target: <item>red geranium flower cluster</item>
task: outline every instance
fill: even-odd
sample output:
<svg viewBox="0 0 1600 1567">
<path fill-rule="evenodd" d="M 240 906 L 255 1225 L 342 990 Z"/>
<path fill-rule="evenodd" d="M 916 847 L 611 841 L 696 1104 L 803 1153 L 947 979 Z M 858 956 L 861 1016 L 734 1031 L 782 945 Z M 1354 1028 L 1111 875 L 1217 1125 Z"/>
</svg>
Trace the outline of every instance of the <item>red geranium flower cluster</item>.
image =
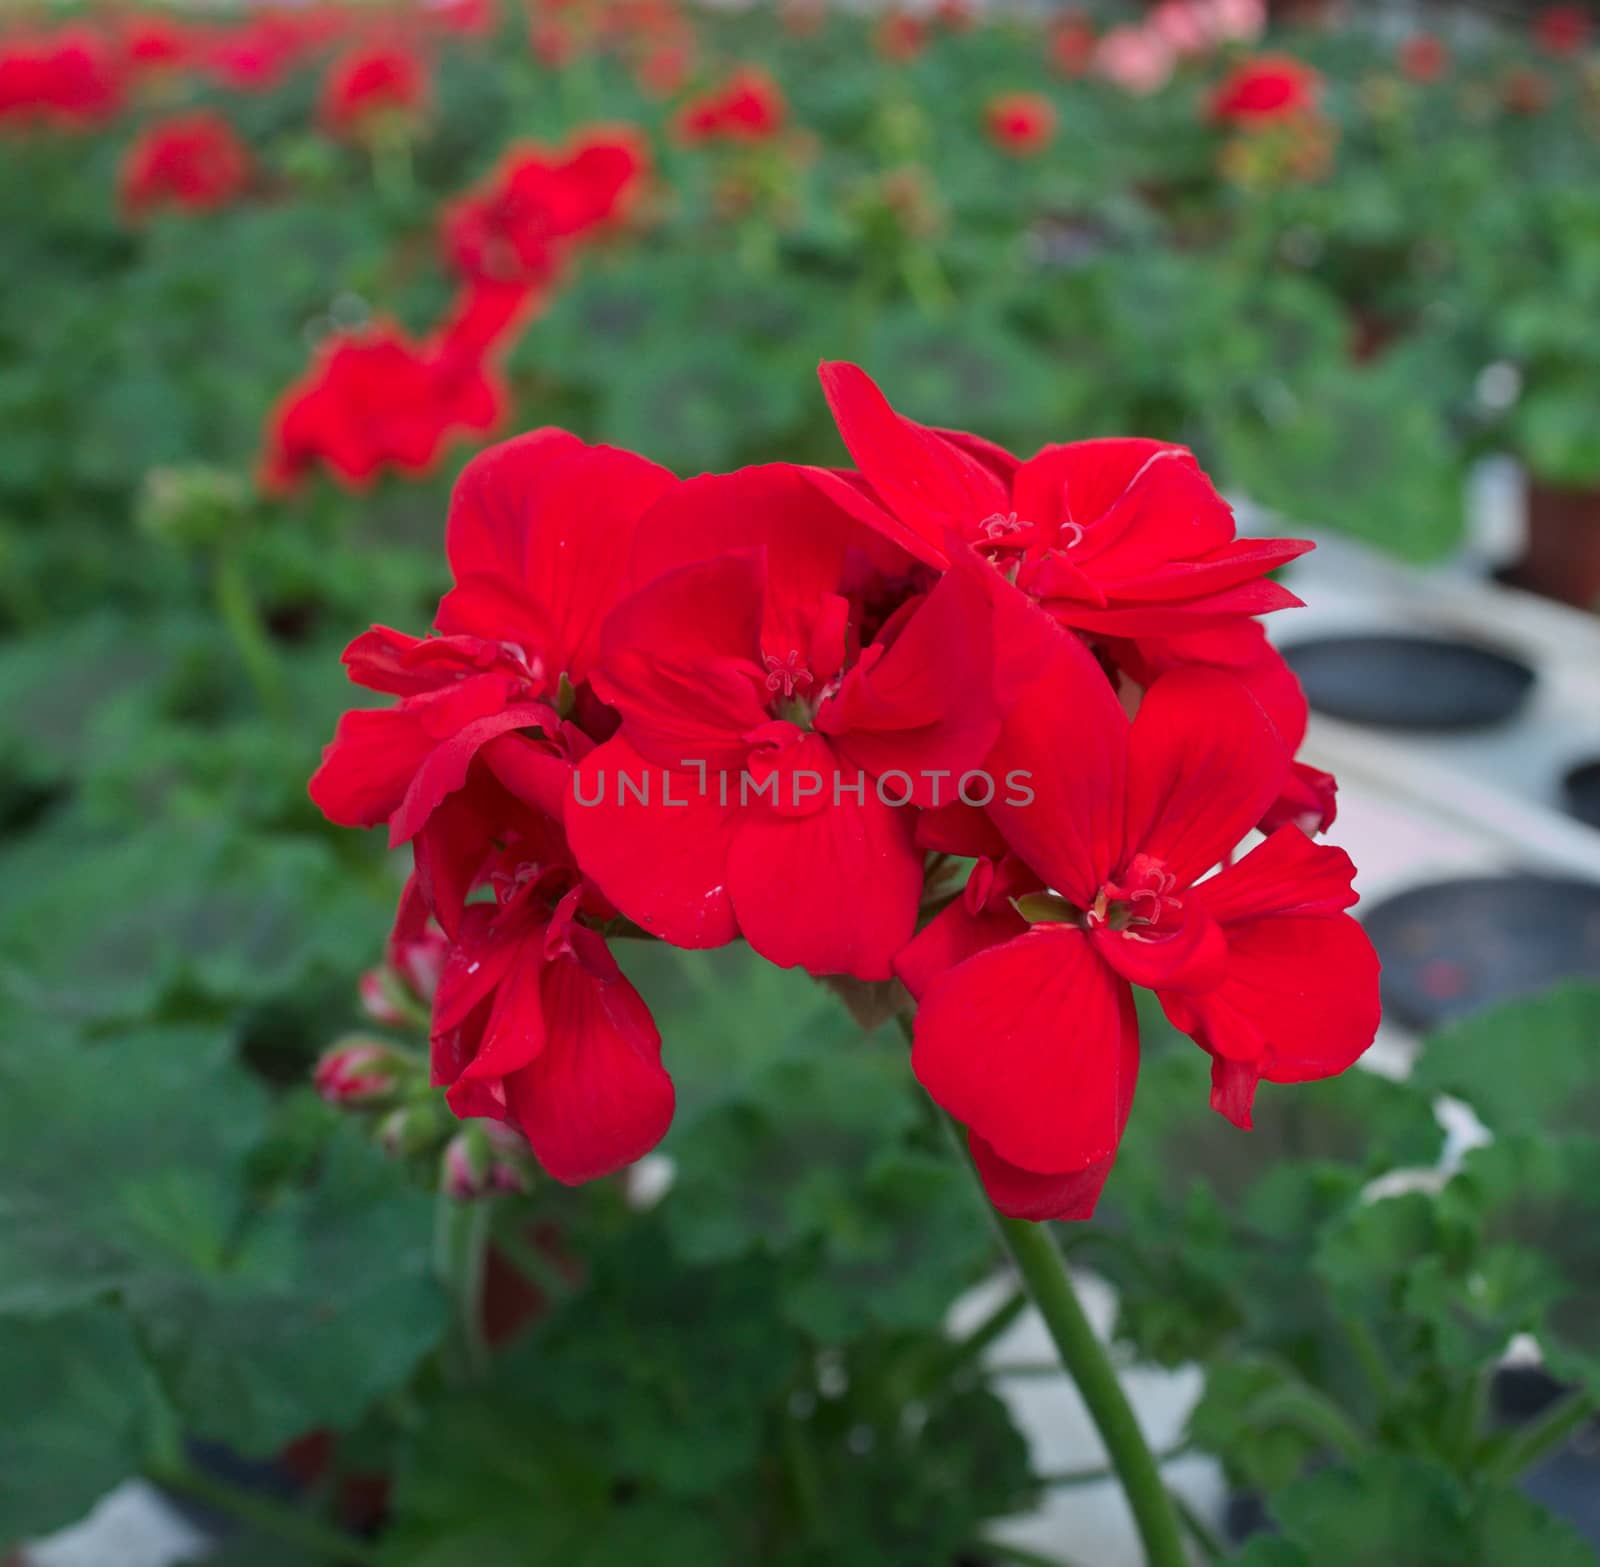
<svg viewBox="0 0 1600 1567">
<path fill-rule="evenodd" d="M 355 487 L 365 487 L 385 465 L 417 473 L 431 468 L 454 437 L 490 434 L 505 413 L 505 394 L 488 363 L 479 355 L 461 352 L 448 334 L 423 345 L 412 344 L 393 324 L 379 323 L 363 333 L 335 338 L 320 351 L 307 377 L 287 393 L 272 418 L 262 477 L 267 490 L 285 492 L 322 463 Z"/>
<path fill-rule="evenodd" d="M 1535 16 L 1532 31 L 1537 42 L 1550 53 L 1558 55 L 1570 55 L 1582 51 L 1588 44 L 1593 28 L 1592 19 L 1584 6 L 1576 4 L 1559 4 L 1545 7 Z"/>
<path fill-rule="evenodd" d="M 1151 440 L 1095 440 L 1048 447 L 1024 461 L 974 435 L 926 428 L 899 415 L 860 369 L 824 365 L 823 386 L 856 468 L 837 471 L 777 464 L 682 480 L 636 455 L 543 429 L 480 455 L 457 485 L 445 540 L 453 578 L 429 638 L 373 627 L 345 653 L 352 679 L 399 701 L 342 718 L 310 792 L 333 822 L 387 828 L 414 855 L 395 940 L 406 951 L 431 927 L 433 1071 L 456 1113 L 513 1122 L 558 1180 L 585 1181 L 636 1160 L 666 1132 L 674 1097 L 651 1014 L 608 950 L 608 936 L 648 934 L 690 948 L 743 940 L 773 963 L 872 982 L 898 977 L 918 1000 L 912 1066 L 931 1095 L 963 1123 L 992 1198 L 1004 1212 L 1030 1218 L 1085 1216 L 1093 1207 L 1132 1107 L 1140 1053 L 1132 987 L 1153 990 L 1170 1019 L 1212 1057 L 1215 1108 L 1245 1126 L 1258 1080 L 1298 1081 L 1343 1071 L 1369 1044 L 1377 1023 L 1377 959 L 1353 919 L 1350 861 L 1310 836 L 1332 816 L 1332 781 L 1295 763 L 1305 702 L 1255 617 L 1298 601 L 1267 574 L 1308 547 L 1292 540 L 1239 540 L 1231 513 L 1187 450 Z"/>
<path fill-rule="evenodd" d="M 104 123 L 117 113 L 123 98 L 122 73 L 116 52 L 106 37 L 89 26 L 74 24 L 50 31 L 0 40 L 0 128 L 9 123 L 64 129 L 85 129 Z"/>
<path fill-rule="evenodd" d="M 990 101 L 985 110 L 985 126 L 991 141 L 1002 150 L 1018 156 L 1028 156 L 1043 150 L 1050 142 L 1056 129 L 1057 113 L 1049 98 L 1037 93 L 1017 92 L 999 95 Z"/>
<path fill-rule="evenodd" d="M 720 87 L 687 103 L 679 112 L 676 125 L 681 139 L 693 143 L 712 141 L 763 141 L 781 132 L 787 118 L 787 105 L 780 88 L 767 72 L 754 68 L 743 68 L 729 77 Z"/>
<path fill-rule="evenodd" d="M 1279 125 L 1314 115 L 1319 105 L 1322 81 L 1318 71 L 1298 60 L 1286 55 L 1262 55 L 1242 62 L 1215 88 L 1209 103 L 1209 116 L 1214 122 L 1249 131 Z"/>
<path fill-rule="evenodd" d="M 428 471 L 454 437 L 486 434 L 498 424 L 506 404 L 494 362 L 528 321 L 576 247 L 628 213 L 650 167 L 643 141 L 628 127 L 599 127 L 585 134 L 561 151 L 515 148 L 482 188 L 447 206 L 441 218 L 442 248 L 461 281 L 455 302 L 425 345 L 413 346 L 390 326 L 332 343 L 303 382 L 287 394 L 272 417 L 263 472 L 268 489 L 286 491 L 320 463 L 349 484 L 364 485 L 385 465 L 414 473 Z"/>
<path fill-rule="evenodd" d="M 243 191 L 250 179 L 251 161 L 248 150 L 226 120 L 211 111 L 199 111 L 150 126 L 129 149 L 122 166 L 121 195 L 124 211 L 135 220 L 158 208 L 170 207 L 193 211 L 210 211 L 227 205 Z"/>
<path fill-rule="evenodd" d="M 336 61 L 329 71 L 323 85 L 320 112 L 323 128 L 336 137 L 368 139 L 387 126 L 413 122 L 425 111 L 431 94 L 428 66 L 416 52 L 398 42 L 357 48 Z"/>
</svg>

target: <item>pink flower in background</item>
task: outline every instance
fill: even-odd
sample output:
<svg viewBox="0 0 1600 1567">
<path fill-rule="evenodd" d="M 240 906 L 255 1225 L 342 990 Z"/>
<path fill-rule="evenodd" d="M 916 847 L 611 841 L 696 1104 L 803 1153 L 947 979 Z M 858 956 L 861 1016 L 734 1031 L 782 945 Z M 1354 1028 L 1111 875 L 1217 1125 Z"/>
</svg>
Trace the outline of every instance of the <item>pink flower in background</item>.
<svg viewBox="0 0 1600 1567">
<path fill-rule="evenodd" d="M 1153 29 L 1124 25 L 1103 36 L 1095 50 L 1094 67 L 1098 75 L 1129 92 L 1141 96 L 1155 93 L 1170 80 L 1176 61 L 1171 45 Z"/>
</svg>

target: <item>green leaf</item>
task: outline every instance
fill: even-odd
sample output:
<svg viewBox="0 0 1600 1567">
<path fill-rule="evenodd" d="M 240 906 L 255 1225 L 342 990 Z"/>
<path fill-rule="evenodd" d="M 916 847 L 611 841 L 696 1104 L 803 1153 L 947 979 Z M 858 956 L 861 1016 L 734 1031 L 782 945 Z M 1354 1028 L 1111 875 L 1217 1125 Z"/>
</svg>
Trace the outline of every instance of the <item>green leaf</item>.
<svg viewBox="0 0 1600 1567">
<path fill-rule="evenodd" d="M 315 1165 L 315 1177 L 263 1193 L 253 1189 L 253 1156 L 267 1125 L 264 1093 L 234 1059 L 228 1041 L 195 1029 L 126 1035 L 91 1045 L 63 1041 L 0 1054 L 0 1140 L 9 1151 L 0 1187 L 0 1313 L 46 1314 L 117 1294 L 134 1314 L 159 1373 L 191 1431 L 263 1453 L 319 1424 L 348 1425 L 377 1396 L 403 1381 L 444 1332 L 445 1310 L 430 1264 L 432 1201 L 350 1124 L 328 1119 L 332 1132 Z"/>
<path fill-rule="evenodd" d="M 1537 1563 L 1539 1567 L 1595 1567 L 1596 1556 L 1569 1527 L 1514 1491 L 1488 1485 L 1467 1489 L 1437 1463 L 1392 1453 L 1376 1453 L 1357 1465 L 1323 1469 L 1295 1483 L 1271 1499 L 1270 1511 L 1284 1532 L 1281 1543 L 1256 1542 L 1232 1561 L 1232 1567 L 1440 1567 L 1511 1567 Z"/>
<path fill-rule="evenodd" d="M 191 1429 L 250 1453 L 267 1453 L 316 1426 L 349 1427 L 380 1395 L 408 1381 L 419 1360 L 439 1343 L 447 1323 L 446 1300 L 432 1273 L 430 1249 L 433 1197 L 410 1186 L 403 1171 L 346 1123 L 329 1143 L 315 1185 L 283 1193 L 251 1224 L 222 1272 L 172 1279 L 139 1294 L 136 1304 L 152 1353 Z"/>
<path fill-rule="evenodd" d="M 1207 1368 L 1204 1392 L 1189 1417 L 1189 1435 L 1197 1445 L 1224 1458 L 1231 1472 L 1251 1485 L 1274 1492 L 1304 1473 L 1307 1463 L 1326 1450 L 1327 1443 L 1313 1430 L 1284 1411 L 1303 1391 L 1303 1383 L 1287 1368 L 1264 1360 L 1242 1358 L 1215 1362 Z"/>
<path fill-rule="evenodd" d="M 1600 985 L 1570 983 L 1533 998 L 1512 1001 L 1430 1034 L 1415 1072 L 1415 1081 L 1425 1092 L 1451 1094 L 1469 1103 L 1492 1132 L 1541 1133 L 1588 1130 L 1600 1123 Z"/>
<path fill-rule="evenodd" d="M 0 1319 L 0 1478 L 0 1541 L 13 1542 L 60 1528 L 79 1519 L 100 1497 L 147 1463 L 165 1418 L 157 1387 L 127 1317 L 111 1306 L 99 1305 L 68 1311 L 48 1320 Z"/>
</svg>

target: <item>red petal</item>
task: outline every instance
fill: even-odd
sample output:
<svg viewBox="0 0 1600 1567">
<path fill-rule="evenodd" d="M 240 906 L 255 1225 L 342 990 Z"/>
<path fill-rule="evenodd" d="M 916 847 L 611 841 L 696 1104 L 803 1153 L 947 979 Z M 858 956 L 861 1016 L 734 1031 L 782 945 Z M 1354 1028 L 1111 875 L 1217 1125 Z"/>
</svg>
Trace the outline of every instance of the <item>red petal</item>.
<svg viewBox="0 0 1600 1567">
<path fill-rule="evenodd" d="M 1379 1022 L 1379 963 L 1370 941 L 1355 919 L 1341 915 L 1272 917 L 1229 929 L 1228 974 L 1219 988 L 1197 997 L 1162 999 L 1171 1021 L 1212 1053 L 1252 1067 L 1262 1078 L 1286 1083 L 1333 1076 L 1351 1066 L 1370 1045 Z"/>
<path fill-rule="evenodd" d="M 677 946 L 700 948 L 724 945 L 739 933 L 727 887 L 727 856 L 739 818 L 737 774 L 731 778 L 731 804 L 718 804 L 719 775 L 710 772 L 707 795 L 700 796 L 695 774 L 673 774 L 670 799 L 686 804 L 663 804 L 663 768 L 644 759 L 620 736 L 592 751 L 578 769 L 564 815 L 569 842 L 580 866 L 621 912 L 643 928 Z M 649 786 L 648 805 L 621 788 L 623 777 Z"/>
<path fill-rule="evenodd" d="M 651 509 L 635 537 L 629 577 L 634 584 L 644 585 L 672 569 L 734 551 L 766 550 L 765 598 L 759 646 L 782 660 L 792 648 L 805 658 L 812 646 L 814 627 L 823 602 L 840 591 L 852 554 L 880 553 L 883 546 L 858 519 L 828 499 L 793 465 L 777 464 L 687 480 Z M 835 671 L 815 672 L 821 680 Z"/>
<path fill-rule="evenodd" d="M 890 978 L 892 959 L 913 935 L 923 879 L 923 856 L 914 843 L 914 811 L 881 803 L 869 779 L 860 804 L 851 795 L 834 804 L 831 772 L 824 786 L 829 793 L 826 805 L 807 816 L 784 815 L 754 806 L 741 812 L 728 861 L 728 882 L 740 926 L 753 950 L 782 967 L 800 966 L 814 974 L 848 974 L 865 981 Z"/>
<path fill-rule="evenodd" d="M 328 819 L 341 826 L 370 827 L 387 820 L 399 806 L 414 775 L 436 743 L 423 730 L 416 714 L 402 707 L 377 710 L 354 709 L 340 716 L 335 734 L 308 786 L 310 797 Z"/>
<path fill-rule="evenodd" d="M 577 1184 L 615 1172 L 648 1153 L 668 1131 L 674 1108 L 674 1086 L 660 1062 L 661 1039 L 647 1006 L 624 976 L 600 977 L 572 957 L 566 955 L 544 966 L 540 983 L 546 1045 L 531 1064 L 504 1080 L 508 1108 L 547 1173 L 565 1184 Z"/>
<path fill-rule="evenodd" d="M 692 761 L 735 766 L 747 749 L 742 736 L 768 720 L 766 678 L 759 642 L 766 572 L 760 552 L 737 552 L 672 570 L 624 600 L 609 617 L 601 641 L 601 659 L 592 681 L 597 694 L 621 713 L 624 732 L 632 745 L 657 764 L 676 767 Z"/>
<path fill-rule="evenodd" d="M 992 1205 L 1005 1216 L 1034 1222 L 1087 1220 L 1092 1217 L 1115 1160 L 1114 1153 L 1086 1168 L 1062 1174 L 1036 1174 L 1003 1160 L 985 1140 L 969 1132 L 968 1143 L 971 1154 Z M 1131 1056 L 1130 1082 L 1137 1073 L 1138 1056 L 1136 1048 Z"/>
<path fill-rule="evenodd" d="M 1126 853 L 1142 852 L 1164 862 L 1182 887 L 1191 884 L 1239 844 L 1277 794 L 1288 763 L 1283 744 L 1269 718 L 1243 685 L 1230 677 L 1210 670 L 1184 669 L 1160 677 L 1143 698 L 1130 738 Z"/>
<path fill-rule="evenodd" d="M 1079 639 L 1051 631 L 1041 642 L 1042 660 L 1034 676 L 1013 701 L 986 766 L 996 783 L 997 799 L 989 815 L 1015 851 L 1046 884 L 1086 908 L 1120 860 L 1124 836 L 1124 803 L 1129 726 L 1105 673 Z"/>
<path fill-rule="evenodd" d="M 1354 905 L 1358 896 L 1351 885 L 1356 870 L 1346 852 L 1334 846 L 1315 843 L 1295 826 L 1282 827 L 1235 863 L 1195 887 L 1191 893 L 1224 927 L 1274 914 L 1336 914 Z"/>
<path fill-rule="evenodd" d="M 922 543 L 924 551 L 942 547 L 946 531 L 952 528 L 963 534 L 992 514 L 1010 510 L 1008 489 L 989 467 L 940 434 L 896 413 L 873 381 L 854 364 L 825 362 L 818 368 L 823 389 L 841 435 L 856 465 L 887 509 Z"/>
<path fill-rule="evenodd" d="M 816 730 L 832 737 L 840 754 L 877 778 L 894 768 L 912 777 L 915 804 L 932 805 L 954 801 L 962 774 L 981 766 L 1000 728 L 992 684 L 992 634 L 990 600 L 978 573 L 987 570 L 970 554 L 943 577 L 880 657 L 865 656 L 847 675 L 836 696 L 824 702 L 816 714 Z M 980 780 L 971 787 L 982 794 Z"/>
<path fill-rule="evenodd" d="M 564 431 L 543 428 L 493 447 L 467 464 L 453 492 L 446 541 L 450 565 L 458 582 L 479 575 L 511 582 L 546 617 L 549 642 L 537 650 L 555 674 L 567 672 L 575 684 L 588 677 L 601 624 L 621 585 L 635 526 L 646 509 L 677 482 L 667 470 L 632 453 L 608 446 L 590 446 Z"/>
<path fill-rule="evenodd" d="M 443 800 L 465 784 L 471 763 L 479 750 L 497 737 L 525 728 L 542 728 L 548 733 L 557 733 L 560 721 L 554 710 L 541 703 L 522 703 L 473 721 L 433 746 L 412 780 L 404 799 L 390 821 L 390 847 L 396 847 L 412 839 Z"/>
<path fill-rule="evenodd" d="M 916 1015 L 912 1065 L 918 1079 L 934 1099 L 1009 1162 L 1039 1174 L 1079 1171 L 1111 1156 L 1121 1135 L 1123 1101 L 1133 1090 L 1126 1078 L 1130 1034 L 1138 1034 L 1129 987 L 1098 958 L 1084 932 L 1064 926 L 1039 927 L 1008 943 L 981 952 L 931 985 Z"/>
<path fill-rule="evenodd" d="M 918 1001 L 938 978 L 979 952 L 1022 935 L 1030 928 L 1004 895 L 1015 875 L 1001 883 L 1001 897 L 984 896 L 1006 872 L 983 860 L 970 875 L 966 894 L 939 913 L 894 957 L 894 974 Z M 1007 861 L 1008 870 L 1015 871 L 1017 861 Z M 1014 890 L 1038 890 L 1035 885 Z"/>
</svg>

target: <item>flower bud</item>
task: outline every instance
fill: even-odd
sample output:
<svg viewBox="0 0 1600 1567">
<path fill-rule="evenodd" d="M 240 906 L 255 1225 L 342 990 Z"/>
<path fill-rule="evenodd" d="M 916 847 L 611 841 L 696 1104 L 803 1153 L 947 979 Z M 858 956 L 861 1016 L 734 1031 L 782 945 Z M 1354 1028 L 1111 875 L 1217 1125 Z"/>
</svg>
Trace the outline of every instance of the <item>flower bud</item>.
<svg viewBox="0 0 1600 1567">
<path fill-rule="evenodd" d="M 423 1153 L 436 1145 L 445 1128 L 446 1118 L 436 1098 L 397 1107 L 386 1114 L 378 1124 L 377 1140 L 386 1153 L 395 1158 L 409 1158 Z"/>
<path fill-rule="evenodd" d="M 402 1079 L 412 1074 L 414 1061 L 403 1052 L 381 1040 L 352 1036 L 337 1042 L 324 1053 L 314 1070 L 313 1081 L 318 1093 L 329 1103 L 344 1106 L 367 1106 L 376 1105 L 393 1097 Z"/>
<path fill-rule="evenodd" d="M 146 475 L 138 504 L 138 522 L 146 532 L 182 545 L 199 546 L 211 545 L 241 531 L 250 505 L 250 491 L 244 480 L 233 472 L 204 465 L 194 464 L 153 469 Z"/>
<path fill-rule="evenodd" d="M 526 1141 L 512 1128 L 494 1121 L 474 1121 L 466 1125 L 447 1145 L 441 1167 L 441 1190 L 456 1200 L 471 1200 L 495 1192 L 524 1192 L 531 1189 L 536 1166 Z"/>
</svg>

